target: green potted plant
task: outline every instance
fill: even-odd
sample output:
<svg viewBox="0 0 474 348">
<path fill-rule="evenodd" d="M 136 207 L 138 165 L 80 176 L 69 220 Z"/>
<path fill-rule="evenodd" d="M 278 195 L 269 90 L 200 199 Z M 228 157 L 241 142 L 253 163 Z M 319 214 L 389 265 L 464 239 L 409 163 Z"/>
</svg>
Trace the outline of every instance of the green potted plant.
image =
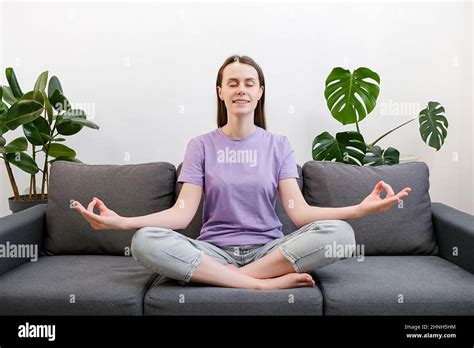
<svg viewBox="0 0 474 348">
<path fill-rule="evenodd" d="M 383 149 L 376 144 L 383 138 L 403 126 L 416 120 L 419 120 L 419 132 L 424 142 L 438 151 L 444 143 L 447 136 L 448 122 L 444 114 L 445 110 L 438 102 L 430 101 L 425 109 L 420 111 L 418 115 L 382 135 L 372 142 L 367 144 L 360 130 L 359 123 L 375 108 L 380 89 L 380 78 L 377 73 L 365 67 L 361 67 L 352 72 L 337 66 L 331 71 L 326 80 L 324 93 L 328 107 L 333 117 L 343 125 L 355 124 L 357 130 L 340 132 L 333 136 L 329 132 L 324 132 L 315 137 L 312 144 L 312 154 L 313 160 L 326 160 L 361 166 L 366 165 L 376 166 L 381 165 L 391 165 L 399 163 L 399 151 L 392 147 Z"/>
<path fill-rule="evenodd" d="M 76 156 L 76 152 L 71 148 L 61 143 L 67 139 L 59 136 L 70 136 L 79 132 L 84 126 L 95 129 L 100 129 L 97 125 L 87 119 L 84 110 L 73 109 L 65 96 L 58 78 L 54 76 L 48 80 L 48 71 L 41 73 L 37 79 L 32 91 L 23 94 L 12 67 L 8 67 L 6 71 L 6 76 L 9 86 L 0 86 L 0 157 L 4 162 L 14 196 L 8 198 L 10 210 L 16 212 L 28 208 L 33 205 L 47 202 L 48 179 L 49 167 L 53 162 L 59 160 L 77 162 L 82 162 Z M 20 195 L 11 165 L 16 167 L 30 175 L 29 194 Z M 16 138 L 7 143 L 5 135 L 21 126 L 23 130 L 24 136 Z M 37 192 L 36 177 L 41 171 L 41 192 Z M 38 153 L 43 153 L 43 165 L 38 165 Z M 29 143 L 31 147 L 31 157 L 27 152 Z"/>
</svg>

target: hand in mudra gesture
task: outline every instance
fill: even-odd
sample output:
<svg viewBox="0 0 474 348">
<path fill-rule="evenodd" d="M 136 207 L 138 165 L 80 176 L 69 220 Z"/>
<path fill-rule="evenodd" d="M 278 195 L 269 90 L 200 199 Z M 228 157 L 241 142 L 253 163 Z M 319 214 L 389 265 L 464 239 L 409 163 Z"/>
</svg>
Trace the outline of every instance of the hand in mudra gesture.
<svg viewBox="0 0 474 348">
<path fill-rule="evenodd" d="M 391 186 L 383 181 L 379 181 L 376 185 L 374 189 L 359 205 L 359 207 L 363 216 L 388 211 L 392 206 L 396 204 L 402 199 L 407 196 L 411 190 L 411 188 L 407 187 L 400 191 L 399 193 L 395 194 Z M 385 198 L 380 197 L 382 190 L 385 190 L 387 194 Z"/>
<path fill-rule="evenodd" d="M 92 201 L 88 205 L 86 210 L 79 201 L 74 201 L 73 208 L 81 214 L 89 223 L 93 228 L 97 230 L 104 229 L 123 229 L 124 225 L 125 218 L 119 215 L 112 210 L 107 207 L 100 199 L 94 197 Z M 99 215 L 95 214 L 93 210 L 96 205 L 99 210 Z"/>
</svg>

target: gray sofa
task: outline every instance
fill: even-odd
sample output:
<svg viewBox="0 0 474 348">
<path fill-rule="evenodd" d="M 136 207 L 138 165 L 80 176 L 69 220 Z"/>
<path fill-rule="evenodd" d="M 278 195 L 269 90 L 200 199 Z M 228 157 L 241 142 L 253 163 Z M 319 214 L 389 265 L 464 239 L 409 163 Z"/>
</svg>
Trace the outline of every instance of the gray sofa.
<svg viewBox="0 0 474 348">
<path fill-rule="evenodd" d="M 271 291 L 263 291 L 227 288 L 196 284 L 181 286 L 176 281 L 151 272 L 140 265 L 131 257 L 130 244 L 134 231 L 93 230 L 79 214 L 70 208 L 71 198 L 87 204 L 93 196 L 100 197 L 111 209 L 124 216 L 144 215 L 167 209 L 173 205 L 182 186 L 175 183 L 181 167 L 163 162 L 128 165 L 91 165 L 57 161 L 51 167 L 48 204 L 36 206 L 0 219 L 0 246 L 38 246 L 39 256 L 36 261 L 28 254 L 0 258 L 0 315 L 312 315 L 474 315 L 474 217 L 440 203 L 430 203 L 428 166 L 421 162 L 404 163 L 395 166 L 359 167 L 330 162 L 310 161 L 298 168 L 300 175 L 298 182 L 308 203 L 312 205 L 334 207 L 359 203 L 371 191 L 378 180 L 383 179 L 397 191 L 409 185 L 412 193 L 399 205 L 384 213 L 347 221 L 354 227 L 358 250 L 355 257 L 343 258 L 335 263 L 312 272 L 317 284 L 315 288 L 299 288 Z M 199 234 L 203 201 L 189 227 L 179 232 L 194 238 Z M 285 213 L 278 198 L 275 208 L 287 235 L 296 229 Z"/>
</svg>

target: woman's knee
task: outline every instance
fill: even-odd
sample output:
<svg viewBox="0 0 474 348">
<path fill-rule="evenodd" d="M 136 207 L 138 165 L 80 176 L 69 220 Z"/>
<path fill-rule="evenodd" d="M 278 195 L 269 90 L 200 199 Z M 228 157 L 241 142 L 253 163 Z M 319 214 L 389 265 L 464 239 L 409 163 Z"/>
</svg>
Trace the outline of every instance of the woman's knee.
<svg viewBox="0 0 474 348">
<path fill-rule="evenodd" d="M 356 246 L 355 233 L 352 227 L 348 222 L 341 220 L 331 220 L 331 224 L 334 226 L 334 235 L 333 242 L 339 250 L 344 250 L 344 257 L 348 257 L 353 256 Z"/>
<path fill-rule="evenodd" d="M 354 231 L 351 225 L 347 222 L 343 220 L 326 220 L 322 221 L 315 222 L 316 228 L 311 231 L 317 234 L 323 232 L 331 234 L 325 240 L 330 245 L 326 245 L 326 248 L 331 248 L 335 247 L 339 249 L 343 248 L 344 250 L 348 250 L 348 254 L 353 254 L 354 249 L 356 244 Z"/>
<path fill-rule="evenodd" d="M 178 232 L 168 229 L 152 227 L 146 227 L 136 231 L 131 244 L 132 255 L 137 262 L 146 268 L 174 279 L 186 279 L 191 270 L 196 267 L 200 259 L 201 251 L 197 249 L 188 242 L 185 237 Z"/>
<path fill-rule="evenodd" d="M 352 240 L 355 239 L 355 234 L 353 229 L 351 225 L 347 222 L 343 220 L 331 220 L 332 222 L 335 226 L 337 233 L 339 236 L 339 238 Z"/>
<path fill-rule="evenodd" d="M 158 236 L 167 233 L 169 230 L 153 227 L 144 227 L 137 230 L 132 238 L 131 245 L 131 250 L 132 256 L 135 260 L 139 261 L 146 257 L 150 252 L 153 247 L 153 244 Z"/>
</svg>

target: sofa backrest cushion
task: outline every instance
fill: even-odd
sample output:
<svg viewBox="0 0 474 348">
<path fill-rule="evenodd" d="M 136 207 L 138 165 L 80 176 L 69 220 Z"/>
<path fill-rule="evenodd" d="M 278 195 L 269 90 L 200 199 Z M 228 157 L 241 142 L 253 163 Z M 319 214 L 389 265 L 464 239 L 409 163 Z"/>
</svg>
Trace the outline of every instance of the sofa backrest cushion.
<svg viewBox="0 0 474 348">
<path fill-rule="evenodd" d="M 204 200 L 204 195 L 203 193 L 200 204 L 196 213 L 193 219 L 186 229 L 178 230 L 177 231 L 191 238 L 196 238 L 199 236 L 202 226 L 202 220 Z M 275 210 L 282 224 L 282 229 L 284 236 L 296 230 L 296 227 L 289 218 L 284 209 L 278 194 L 275 205 Z M 302 191 L 303 188 L 303 177 L 301 165 L 297 165 L 297 168 L 299 176 L 297 180 L 299 186 Z M 182 187 L 182 183 L 176 183 L 176 200 L 177 200 Z M 177 166 L 177 177 L 179 177 L 182 165 L 182 163 Z"/>
<path fill-rule="evenodd" d="M 410 162 L 390 166 L 386 165 L 378 166 L 358 166 L 326 161 L 309 161 L 303 165 L 304 187 L 304 196 L 309 205 L 323 207 L 341 207 L 355 205 L 361 202 L 366 196 L 370 194 L 378 181 L 382 180 L 389 184 L 396 194 L 405 187 L 411 187 L 412 190 L 404 200 L 385 212 L 346 221 L 354 228 L 357 244 L 364 247 L 364 255 L 395 255 L 438 254 L 431 214 L 431 202 L 429 194 L 429 170 L 426 164 L 422 162 Z M 385 197 L 384 190 L 381 197 Z"/>
<path fill-rule="evenodd" d="M 48 204 L 46 212 L 46 220 L 47 230 L 45 238 L 45 251 L 47 255 L 62 254 L 93 254 L 130 255 L 130 246 L 133 235 L 136 230 L 96 230 L 75 210 L 70 207 L 70 200 L 77 200 L 86 208 L 94 196 L 102 200 L 108 207 L 119 215 L 128 217 L 145 215 L 155 213 L 169 208 L 174 204 L 176 172 L 174 165 L 164 162 L 149 163 L 126 165 L 93 165 L 61 161 L 54 161 L 51 166 L 49 185 Z M 93 209 L 98 214 L 98 208 Z"/>
</svg>

